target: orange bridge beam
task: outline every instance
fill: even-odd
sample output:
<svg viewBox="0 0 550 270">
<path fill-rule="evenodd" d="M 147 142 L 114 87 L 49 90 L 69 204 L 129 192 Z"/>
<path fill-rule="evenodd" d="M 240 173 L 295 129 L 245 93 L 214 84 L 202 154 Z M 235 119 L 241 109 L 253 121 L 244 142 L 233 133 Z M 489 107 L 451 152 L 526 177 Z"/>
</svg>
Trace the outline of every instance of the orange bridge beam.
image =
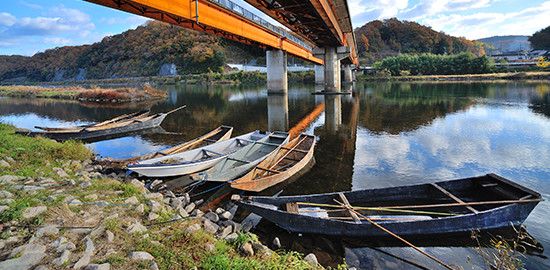
<svg viewBox="0 0 550 270">
<path fill-rule="evenodd" d="M 90 0 L 85 0 L 85 1 L 162 21 L 227 38 L 244 43 L 255 45 L 268 49 L 279 49 L 285 51 L 294 56 L 321 65 L 324 61 L 313 56 L 311 51 L 272 31 L 246 18 L 234 13 L 223 7 L 206 0 Z"/>
</svg>

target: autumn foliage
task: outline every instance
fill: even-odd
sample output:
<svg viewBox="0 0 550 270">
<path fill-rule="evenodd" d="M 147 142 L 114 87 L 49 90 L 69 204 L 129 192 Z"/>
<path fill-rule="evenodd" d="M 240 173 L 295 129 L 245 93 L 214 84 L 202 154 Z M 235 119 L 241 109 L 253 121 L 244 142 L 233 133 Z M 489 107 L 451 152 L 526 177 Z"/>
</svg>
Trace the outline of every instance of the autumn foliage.
<svg viewBox="0 0 550 270">
<path fill-rule="evenodd" d="M 435 31 L 429 27 L 421 25 L 417 23 L 408 21 L 401 21 L 395 18 L 392 18 L 381 21 L 377 20 L 369 22 L 355 31 L 357 42 L 358 53 L 361 58 L 368 63 L 372 63 L 402 53 L 415 54 L 428 53 L 441 55 L 448 54 L 458 54 L 462 52 L 469 52 L 479 56 L 485 54 L 485 44 L 461 38 L 450 36 L 442 32 Z"/>
<path fill-rule="evenodd" d="M 225 52 L 218 42 L 220 38 L 185 28 L 177 27 L 172 27 L 168 24 L 154 21 L 149 21 L 144 25 L 120 34 L 106 37 L 101 41 L 91 45 L 77 46 L 68 46 L 51 49 L 38 53 L 31 57 L 19 56 L 0 56 L 0 81 L 46 81 L 80 79 L 126 78 L 131 77 L 157 76 L 162 65 L 174 63 L 179 74 L 200 73 L 211 71 L 221 71 L 225 62 Z"/>
</svg>

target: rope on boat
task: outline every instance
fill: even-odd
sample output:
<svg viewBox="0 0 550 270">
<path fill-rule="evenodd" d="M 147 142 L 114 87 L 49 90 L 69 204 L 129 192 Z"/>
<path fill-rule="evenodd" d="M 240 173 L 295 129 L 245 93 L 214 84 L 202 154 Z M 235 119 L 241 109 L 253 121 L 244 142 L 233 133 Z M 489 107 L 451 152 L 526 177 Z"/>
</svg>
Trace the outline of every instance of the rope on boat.
<svg viewBox="0 0 550 270">
<path fill-rule="evenodd" d="M 392 212 L 410 213 L 417 214 L 438 215 L 451 216 L 455 216 L 458 214 L 446 213 L 439 212 L 421 211 L 409 210 L 401 209 L 377 207 L 355 207 L 354 205 L 354 209 L 359 210 L 383 211 Z M 312 203 L 302 202 L 297 202 L 297 204 L 315 206 L 321 207 L 342 208 L 346 208 L 338 205 L 324 204 Z"/>
<path fill-rule="evenodd" d="M 206 182 L 207 174 L 208 173 L 204 173 L 202 172 L 198 174 L 200 175 L 204 175 L 203 179 L 202 179 L 199 181 L 195 183 L 189 184 L 191 185 L 187 186 L 192 188 L 186 193 L 189 193 L 194 190 L 197 186 L 201 185 Z"/>
<path fill-rule="evenodd" d="M 190 197 L 193 197 L 204 194 L 219 188 L 225 185 L 225 183 L 223 183 L 213 188 L 200 192 L 196 194 L 190 195 Z"/>
</svg>

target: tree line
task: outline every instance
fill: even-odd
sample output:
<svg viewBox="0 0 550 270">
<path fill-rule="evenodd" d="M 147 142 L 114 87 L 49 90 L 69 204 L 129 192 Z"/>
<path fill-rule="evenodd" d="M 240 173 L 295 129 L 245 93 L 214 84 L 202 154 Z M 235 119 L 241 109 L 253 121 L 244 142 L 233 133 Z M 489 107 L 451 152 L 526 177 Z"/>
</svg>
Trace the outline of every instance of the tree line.
<svg viewBox="0 0 550 270">
<path fill-rule="evenodd" d="M 450 75 L 473 74 L 480 74 L 492 72 L 495 66 L 493 61 L 485 55 L 477 56 L 469 52 L 458 53 L 460 54 L 446 55 L 439 55 L 428 53 L 418 55 L 408 54 L 401 54 L 393 57 L 389 57 L 372 65 L 378 70 L 386 70 L 390 72 L 392 76 L 417 75 Z"/>
</svg>

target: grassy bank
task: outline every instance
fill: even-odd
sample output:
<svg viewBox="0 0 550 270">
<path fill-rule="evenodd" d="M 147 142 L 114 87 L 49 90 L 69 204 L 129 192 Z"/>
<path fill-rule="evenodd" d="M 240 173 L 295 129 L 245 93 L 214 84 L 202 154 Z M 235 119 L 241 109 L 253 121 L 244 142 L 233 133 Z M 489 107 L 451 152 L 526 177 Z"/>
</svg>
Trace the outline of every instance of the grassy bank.
<svg viewBox="0 0 550 270">
<path fill-rule="evenodd" d="M 48 139 L 28 137 L 14 134 L 14 126 L 0 123 L 0 222 L 3 226 L 0 236 L 0 269 L 10 264 L 22 264 L 32 262 L 32 267 L 43 265 L 52 270 L 91 264 L 109 264 L 112 269 L 146 269 L 156 265 L 161 269 L 258 269 L 322 269 L 320 265 L 314 266 L 302 259 L 302 255 L 294 252 L 272 251 L 261 245 L 255 235 L 239 231 L 234 239 L 220 238 L 202 228 L 202 218 L 191 215 L 182 219 L 181 209 L 175 208 L 159 193 L 151 193 L 138 180 L 124 181 L 124 173 L 104 175 L 100 165 L 96 165 L 91 158 L 93 154 L 80 143 L 72 141 L 60 143 Z M 132 257 L 133 252 L 146 252 L 151 255 L 153 259 L 141 260 Z M 260 246 L 253 254 L 243 254 L 243 245 Z M 31 245 L 39 250 L 32 256 L 28 255 L 23 247 Z M 44 209 L 40 213 L 30 216 L 30 209 Z M 62 246 L 67 257 L 60 256 Z M 135 232 L 136 223 L 143 228 Z M 40 255 L 34 262 L 29 257 L 35 258 Z M 67 247 L 69 243 L 74 247 Z"/>
<path fill-rule="evenodd" d="M 259 71 L 247 72 L 240 71 L 238 72 L 228 73 L 210 72 L 201 74 L 172 76 L 168 77 L 145 77 L 123 78 L 101 79 L 78 81 L 48 82 L 47 84 L 50 85 L 62 86 L 66 85 L 70 86 L 78 84 L 87 85 L 118 85 L 141 84 L 163 85 L 186 84 L 207 84 L 211 85 L 228 84 L 264 84 L 267 80 L 267 74 L 258 72 Z M 288 72 L 288 82 L 314 82 L 314 71 L 303 71 L 299 72 Z M 42 85 L 45 83 L 32 83 L 30 82 L 25 84 L 32 85 Z M 0 89 L 4 88 L 2 85 Z"/>
<path fill-rule="evenodd" d="M 520 72 L 502 73 L 480 74 L 458 75 L 433 75 L 411 76 L 393 76 L 388 72 L 382 72 L 378 71 L 374 74 L 360 75 L 356 76 L 358 81 L 486 81 L 509 80 L 550 80 L 550 72 Z"/>
<path fill-rule="evenodd" d="M 61 87 L 53 87 L 25 86 L 17 85 L 15 86 L 0 86 L 0 96 L 18 97 L 27 98 L 43 98 L 66 99 L 85 101 L 104 102 L 117 103 L 142 101 L 166 98 L 167 94 L 166 92 L 158 90 L 146 85 L 141 88 L 130 88 L 126 87 L 109 89 L 96 87 L 89 88 L 84 88 L 79 86 Z"/>
</svg>

